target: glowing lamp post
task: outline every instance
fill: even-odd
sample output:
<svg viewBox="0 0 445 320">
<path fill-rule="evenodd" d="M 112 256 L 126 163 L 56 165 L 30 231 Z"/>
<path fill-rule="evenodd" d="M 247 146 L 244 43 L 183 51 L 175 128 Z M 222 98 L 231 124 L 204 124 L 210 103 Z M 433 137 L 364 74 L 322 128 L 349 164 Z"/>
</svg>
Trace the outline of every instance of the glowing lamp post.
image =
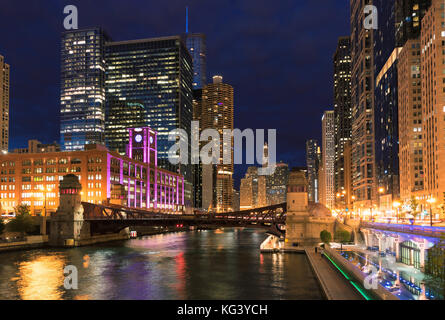
<svg viewBox="0 0 445 320">
<path fill-rule="evenodd" d="M 372 196 L 371 199 L 371 222 L 373 219 L 373 207 Z M 385 192 L 385 188 L 381 187 L 378 189 L 378 193 L 381 194 L 383 194 Z"/>
<path fill-rule="evenodd" d="M 399 209 L 401 205 L 401 203 L 396 201 L 396 202 L 393 203 L 393 207 L 396 208 L 397 212 L 396 218 L 396 222 L 398 225 L 399 215 Z"/>
<path fill-rule="evenodd" d="M 354 206 L 354 202 L 356 198 L 357 197 L 353 196 L 351 197 L 352 203 L 351 202 L 352 208 L 353 211 L 354 209 L 354 219 L 355 217 L 355 213 L 356 215 L 354 208 L 355 210 Z"/>
<path fill-rule="evenodd" d="M 47 192 L 51 192 L 53 190 L 49 188 L 45 189 L 43 186 L 39 189 L 43 192 L 44 198 L 44 214 L 43 219 L 42 234 L 45 235 L 47 234 L 46 229 L 47 211 L 47 204 L 46 206 L 47 200 Z"/>
<path fill-rule="evenodd" d="M 430 225 L 432 228 L 433 224 L 433 220 L 432 217 L 433 213 L 432 206 L 436 201 L 436 199 L 435 198 L 431 198 L 426 201 L 430 204 Z"/>
</svg>

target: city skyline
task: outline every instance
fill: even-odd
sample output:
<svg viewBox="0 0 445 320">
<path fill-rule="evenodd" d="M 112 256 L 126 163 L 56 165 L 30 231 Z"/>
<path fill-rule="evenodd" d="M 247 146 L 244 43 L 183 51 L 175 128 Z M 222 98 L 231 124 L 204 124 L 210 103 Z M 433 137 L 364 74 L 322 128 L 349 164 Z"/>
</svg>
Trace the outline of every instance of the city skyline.
<svg viewBox="0 0 445 320">
<path fill-rule="evenodd" d="M 27 0 L 27 5 L 6 0 L 0 11 L 0 300 L 171 300 L 175 306 L 155 305 L 165 315 L 205 317 L 267 315 L 274 319 L 283 306 L 274 307 L 275 300 L 286 301 L 293 311 L 297 300 L 370 301 L 445 300 L 445 0 L 346 0 L 304 1 L 282 0 L 271 3 L 264 0 L 222 1 L 188 0 L 154 1 L 86 0 Z"/>
<path fill-rule="evenodd" d="M 278 149 L 279 159 L 293 166 L 305 165 L 305 141 L 312 137 L 321 137 L 316 125 L 319 118 L 328 105 L 332 105 L 332 78 L 331 57 L 322 53 L 328 49 L 333 55 L 338 36 L 348 34 L 349 26 L 347 22 L 348 12 L 345 8 L 336 6 L 335 1 L 328 1 L 325 16 L 334 10 L 338 13 L 333 16 L 337 30 L 327 30 L 306 18 L 304 14 L 314 11 L 313 4 L 280 4 L 269 13 L 254 7 L 251 2 L 229 8 L 222 6 L 222 13 L 218 13 L 216 4 L 189 5 L 189 33 L 205 33 L 207 40 L 207 80 L 216 74 L 221 74 L 235 89 L 235 128 L 278 128 Z M 62 20 L 63 4 L 58 4 L 51 8 L 31 4 L 22 14 L 36 20 L 39 12 L 54 18 L 39 22 L 35 29 L 44 28 L 46 37 L 40 45 L 28 38 L 26 48 L 41 58 L 40 64 L 26 55 L 12 55 L 16 49 L 15 41 L 1 31 L 0 53 L 5 56 L 11 68 L 11 113 L 10 149 L 24 147 L 29 139 L 36 139 L 45 143 L 60 141 L 58 123 L 52 124 L 43 129 L 25 116 L 29 112 L 35 112 L 37 117 L 58 117 L 60 76 L 60 37 L 63 30 Z M 186 2 L 178 1 L 172 4 L 169 14 L 174 16 L 173 23 L 160 23 L 158 17 L 150 24 L 137 13 L 138 5 L 130 3 L 125 9 L 118 3 L 112 3 L 97 15 L 92 14 L 90 5 L 74 1 L 79 10 L 79 28 L 101 27 L 112 35 L 114 41 L 178 35 L 185 33 L 185 12 Z M 282 123 L 282 116 L 288 112 L 294 113 L 297 121 L 301 112 L 310 113 L 307 118 L 311 121 L 301 121 L 298 127 L 303 129 L 296 132 L 294 125 Z M 0 13 L 2 30 L 13 27 L 16 22 L 9 19 L 15 9 L 7 4 Z M 209 23 L 209 19 L 217 19 L 217 14 L 223 14 L 234 20 L 236 27 L 217 27 Z M 317 67 L 310 81 L 306 77 L 308 66 L 301 61 L 314 60 Z M 287 72 L 279 69 L 274 58 L 278 54 L 291 68 Z M 236 189 L 247 166 L 236 166 L 235 171 Z M 134 19 L 126 20 L 114 13 L 119 10 L 135 14 Z M 165 14 L 164 6 L 158 4 L 151 10 L 140 10 L 149 14 L 156 9 L 156 15 Z M 40 79 L 41 90 L 37 90 L 30 85 L 34 81 L 25 79 Z M 248 43 L 238 40 L 240 27 L 248 39 Z M 253 108 L 259 113 L 254 122 L 249 111 Z M 232 47 L 240 54 L 227 59 Z M 42 68 L 52 77 L 41 80 Z M 280 41 L 270 33 L 270 27 L 278 33 Z M 243 12 L 244 21 L 233 13 L 238 11 Z M 291 27 L 301 30 L 298 35 L 290 31 Z M 326 32 L 331 35 L 320 39 L 319 35 Z M 265 93 L 252 98 L 257 90 Z M 277 80 L 272 82 L 267 79 L 273 75 Z M 260 54 L 257 49 L 260 45 L 264 50 Z M 259 65 L 263 67 L 259 70 L 255 68 Z M 281 98 L 275 99 L 277 92 Z M 297 91 L 299 99 L 294 98 Z M 315 97 L 318 102 L 311 102 Z M 252 32 L 252 27 L 258 31 Z"/>
</svg>

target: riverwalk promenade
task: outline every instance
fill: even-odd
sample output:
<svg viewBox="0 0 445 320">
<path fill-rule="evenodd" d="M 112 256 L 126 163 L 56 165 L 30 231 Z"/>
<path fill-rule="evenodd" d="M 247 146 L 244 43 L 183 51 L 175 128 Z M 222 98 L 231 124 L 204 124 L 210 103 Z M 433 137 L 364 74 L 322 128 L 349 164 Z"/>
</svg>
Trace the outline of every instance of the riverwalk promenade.
<svg viewBox="0 0 445 320">
<path fill-rule="evenodd" d="M 364 300 L 364 298 L 339 271 L 335 269 L 326 257 L 322 257 L 320 253 L 315 253 L 314 247 L 308 247 L 304 249 L 313 270 L 316 275 L 323 290 L 328 300 Z"/>
</svg>

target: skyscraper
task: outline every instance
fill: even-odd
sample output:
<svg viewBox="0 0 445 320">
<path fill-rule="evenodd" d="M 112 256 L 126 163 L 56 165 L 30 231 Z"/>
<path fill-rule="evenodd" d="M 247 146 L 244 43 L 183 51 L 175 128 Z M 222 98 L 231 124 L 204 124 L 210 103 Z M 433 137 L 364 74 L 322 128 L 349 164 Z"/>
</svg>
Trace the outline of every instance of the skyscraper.
<svg viewBox="0 0 445 320">
<path fill-rule="evenodd" d="M 279 162 L 275 166 L 275 170 L 273 174 L 269 176 L 266 176 L 267 180 L 267 204 L 272 205 L 284 203 L 286 202 L 287 189 L 287 185 L 289 173 L 289 169 L 288 164 Z"/>
<path fill-rule="evenodd" d="M 189 164 L 171 165 L 168 159 L 168 152 L 175 142 L 168 140 L 168 133 L 175 129 L 184 129 L 187 133 L 191 133 L 191 122 L 193 118 L 192 67 L 192 60 L 180 36 L 167 37 L 106 43 L 105 50 L 105 56 L 107 68 L 106 77 L 106 140 L 109 148 L 118 150 L 124 154 L 128 139 L 125 134 L 127 128 L 149 126 L 158 132 L 158 147 L 159 165 L 165 169 L 178 171 L 186 178 L 186 201 L 188 206 L 193 203 L 193 166 Z"/>
<path fill-rule="evenodd" d="M 213 83 L 205 86 L 202 95 L 202 103 L 201 130 L 210 129 L 216 129 L 221 137 L 223 136 L 223 130 L 227 129 L 232 131 L 234 128 L 234 90 L 232 86 L 223 82 L 222 76 L 213 76 Z M 233 180 L 233 138 L 230 146 L 225 146 L 223 142 L 220 145 L 220 161 L 217 165 L 216 194 L 216 210 L 224 212 L 231 210 L 232 202 Z M 224 147 L 231 149 L 231 164 L 223 164 L 223 153 Z M 203 180 L 203 189 L 207 188 L 206 187 Z"/>
<path fill-rule="evenodd" d="M 187 47 L 192 57 L 193 63 L 193 89 L 201 89 L 207 84 L 206 65 L 207 61 L 206 44 L 206 38 L 205 34 L 199 33 L 187 33 L 183 35 Z"/>
<path fill-rule="evenodd" d="M 310 202 L 319 202 L 319 172 L 318 174 L 320 162 L 319 146 L 317 140 L 308 140 L 306 143 L 306 160 L 308 175 L 308 198 Z"/>
<path fill-rule="evenodd" d="M 0 152 L 7 152 L 9 147 L 9 104 L 10 72 L 10 66 L 5 63 L 4 57 L 0 55 L 0 125 L 1 129 L 0 144 Z"/>
<path fill-rule="evenodd" d="M 431 5 L 421 23 L 421 55 L 422 115 L 423 121 L 421 126 L 423 137 L 424 192 L 426 198 L 433 198 L 437 200 L 436 205 L 444 204 L 445 196 L 445 138 L 444 134 L 445 130 L 445 77 L 443 71 L 443 62 L 445 59 L 444 43 L 443 37 L 445 33 L 444 14 L 444 0 L 433 0 Z"/>
<path fill-rule="evenodd" d="M 336 51 L 334 55 L 334 106 L 335 128 L 335 179 L 335 184 L 334 193 L 341 193 L 350 187 L 346 185 L 347 180 L 350 182 L 352 177 L 344 177 L 350 172 L 349 168 L 345 168 L 345 157 L 350 155 L 345 155 L 345 145 L 351 141 L 351 83 L 351 45 L 349 37 L 339 37 Z"/>
<path fill-rule="evenodd" d="M 258 206 L 258 167 L 249 167 L 246 173 L 244 178 L 241 179 L 240 194 L 240 210 L 245 210 L 255 208 Z"/>
<path fill-rule="evenodd" d="M 193 204 L 193 168 L 191 164 L 171 165 L 168 159 L 168 151 L 174 142 L 168 140 L 168 133 L 174 129 L 184 129 L 188 134 L 191 130 L 192 112 L 192 59 L 180 36 L 117 42 L 112 42 L 100 28 L 70 31 L 63 34 L 62 44 L 61 140 L 64 150 L 82 150 L 87 143 L 106 143 L 109 148 L 125 155 L 128 142 L 127 129 L 148 126 L 159 132 L 158 145 L 159 163 L 161 167 L 180 173 L 185 177 L 185 195 L 187 207 Z"/>
<path fill-rule="evenodd" d="M 351 80 L 352 112 L 352 153 L 353 183 L 354 195 L 356 198 L 355 204 L 358 208 L 362 205 L 366 207 L 370 207 L 372 202 L 376 197 L 374 178 L 374 91 L 373 56 L 373 31 L 365 29 L 363 21 L 365 17 L 364 6 L 373 4 L 372 0 L 367 1 L 355 0 L 350 0 L 351 14 L 351 47 L 352 69 Z"/>
<path fill-rule="evenodd" d="M 396 44 L 403 48 L 399 54 L 398 71 L 399 133 L 399 149 L 400 195 L 402 201 L 406 203 L 410 202 L 412 197 L 422 197 L 424 186 L 423 144 L 422 125 L 422 104 L 421 67 L 421 47 L 420 43 L 421 29 L 421 22 L 428 8 L 431 4 L 431 0 L 396 0 Z"/>
<path fill-rule="evenodd" d="M 398 125 L 398 91 L 397 68 L 398 58 L 401 48 L 395 46 L 396 42 L 395 37 L 395 0 L 374 0 L 373 4 L 377 7 L 379 15 L 378 24 L 378 29 L 374 31 L 374 76 L 375 82 L 374 95 L 375 99 L 374 104 L 374 123 L 375 155 L 375 181 L 379 189 L 384 188 L 384 193 L 394 199 L 398 199 L 400 195 L 399 178 L 399 163 L 398 156 L 399 148 Z"/>
<path fill-rule="evenodd" d="M 105 144 L 105 79 L 106 65 L 104 52 L 106 43 L 109 39 L 102 29 L 98 28 L 87 29 L 64 32 L 62 36 L 61 58 L 61 143 L 63 150 L 83 150 L 86 144 Z"/>
<path fill-rule="evenodd" d="M 398 114 L 399 120 L 399 156 L 400 178 L 400 196 L 403 201 L 409 201 L 412 196 L 416 196 L 416 192 L 423 190 L 423 180 L 422 129 L 421 76 L 421 57 L 420 40 L 413 39 L 406 42 L 399 56 L 398 71 L 398 92 L 399 110 Z"/>
<path fill-rule="evenodd" d="M 195 208 L 201 208 L 208 209 L 208 204 L 207 207 L 203 206 L 203 188 L 202 190 L 203 182 L 203 166 L 200 159 L 199 163 L 193 165 L 194 169 L 194 180 L 193 184 L 194 200 L 194 204 Z M 201 127 L 202 107 L 202 89 L 193 89 L 193 121 L 199 121 Z M 201 132 L 201 128 L 200 129 L 199 133 Z M 201 144 L 200 149 L 201 151 Z"/>
<path fill-rule="evenodd" d="M 396 47 L 403 47 L 409 39 L 415 39 L 420 37 L 421 31 L 421 21 L 427 10 L 431 4 L 431 0 L 395 0 L 395 27 Z"/>
<path fill-rule="evenodd" d="M 323 185 L 325 189 L 323 193 L 325 196 L 325 201 L 324 205 L 333 210 L 335 204 L 334 181 L 334 174 L 335 152 L 335 126 L 334 111 L 325 111 L 322 120 L 322 160 L 324 172 L 324 180 Z"/>
</svg>

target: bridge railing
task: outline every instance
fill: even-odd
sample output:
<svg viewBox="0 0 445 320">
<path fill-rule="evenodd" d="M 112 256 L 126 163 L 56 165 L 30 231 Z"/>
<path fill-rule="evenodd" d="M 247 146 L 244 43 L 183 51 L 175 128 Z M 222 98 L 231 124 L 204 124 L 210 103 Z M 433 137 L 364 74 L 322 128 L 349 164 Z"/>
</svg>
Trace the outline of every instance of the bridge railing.
<svg viewBox="0 0 445 320">
<path fill-rule="evenodd" d="M 365 227 L 382 230 L 389 231 L 407 233 L 425 236 L 434 237 L 441 237 L 445 236 L 445 227 L 434 227 L 426 226 L 408 225 L 392 224 L 380 223 L 362 222 L 360 227 Z"/>
</svg>

